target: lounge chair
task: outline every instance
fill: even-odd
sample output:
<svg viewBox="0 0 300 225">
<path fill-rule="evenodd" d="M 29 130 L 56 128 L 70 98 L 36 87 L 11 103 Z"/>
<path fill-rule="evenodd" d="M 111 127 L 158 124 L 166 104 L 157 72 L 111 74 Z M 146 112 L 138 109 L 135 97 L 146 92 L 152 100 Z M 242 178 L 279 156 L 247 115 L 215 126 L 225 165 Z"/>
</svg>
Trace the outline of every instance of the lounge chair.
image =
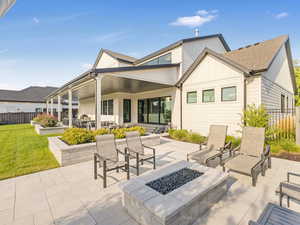
<svg viewBox="0 0 300 225">
<path fill-rule="evenodd" d="M 243 130 L 241 145 L 236 148 L 232 150 L 233 155 L 234 156 L 223 162 L 223 172 L 227 167 L 228 171 L 232 171 L 244 174 L 244 175 L 248 175 L 252 177 L 252 185 L 255 186 L 259 172 L 262 172 L 263 177 L 265 174 L 264 164 L 266 159 L 265 155 L 268 155 L 270 151 L 270 147 L 266 145 L 266 149 L 264 148 L 265 142 L 265 129 L 256 127 L 245 127 Z"/>
<path fill-rule="evenodd" d="M 102 135 L 96 136 L 96 143 L 97 151 L 94 155 L 94 177 L 96 180 L 98 176 L 102 178 L 103 180 L 103 187 L 106 188 L 107 186 L 107 172 L 115 170 L 119 173 L 119 169 L 121 169 L 126 172 L 127 172 L 127 179 L 131 178 L 130 177 L 129 170 L 129 159 L 127 154 L 125 150 L 125 160 L 120 162 L 119 157 L 119 153 L 121 153 L 117 148 L 116 146 L 115 139 L 113 134 L 105 134 L 107 135 Z M 99 163 L 99 167 L 102 167 L 103 173 L 102 175 L 97 172 L 98 165 Z"/>
<path fill-rule="evenodd" d="M 268 203 L 263 212 L 260 216 L 257 222 L 250 220 L 248 224 L 251 225 L 299 225 L 300 223 L 300 213 L 291 210 L 286 208 L 281 207 L 277 205 L 270 203 Z"/>
<path fill-rule="evenodd" d="M 223 125 L 211 125 L 210 128 L 207 143 L 200 144 L 200 149 L 201 150 L 190 153 L 187 154 L 187 161 L 191 160 L 195 160 L 201 164 L 208 165 L 210 160 L 214 159 L 218 157 L 220 158 L 220 161 L 222 161 L 222 157 L 224 153 L 225 149 L 229 148 L 231 143 L 225 144 L 227 133 L 227 126 Z M 204 148 L 203 145 L 207 145 Z"/>
<path fill-rule="evenodd" d="M 289 172 L 287 174 L 287 181 L 283 182 L 281 182 L 277 191 L 278 193 L 279 191 L 279 198 L 280 206 L 282 206 L 282 199 L 285 195 L 287 198 L 287 205 L 289 208 L 290 204 L 290 199 L 292 199 L 300 201 L 300 184 L 293 182 L 292 183 L 290 177 L 292 176 L 296 177 L 300 177 L 300 174 Z"/>
<path fill-rule="evenodd" d="M 140 162 L 143 166 L 144 161 L 149 162 L 153 164 L 153 169 L 156 169 L 155 154 L 155 148 L 150 147 L 143 145 L 138 131 L 133 131 L 131 132 L 125 132 L 127 145 L 126 149 L 130 159 L 135 159 L 136 161 L 136 166 L 130 166 L 137 170 L 137 175 L 139 175 L 139 172 Z M 152 150 L 152 154 L 146 154 L 145 152 L 145 148 Z"/>
</svg>

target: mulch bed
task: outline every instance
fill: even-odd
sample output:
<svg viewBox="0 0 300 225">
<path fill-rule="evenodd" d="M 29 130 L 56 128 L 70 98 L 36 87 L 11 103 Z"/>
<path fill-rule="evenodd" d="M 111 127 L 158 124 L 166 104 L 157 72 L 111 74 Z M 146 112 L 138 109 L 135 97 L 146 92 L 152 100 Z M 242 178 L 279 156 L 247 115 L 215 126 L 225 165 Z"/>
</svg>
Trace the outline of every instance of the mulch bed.
<svg viewBox="0 0 300 225">
<path fill-rule="evenodd" d="M 272 158 L 273 157 L 284 159 L 295 161 L 300 162 L 300 155 L 299 153 L 285 152 L 281 152 L 277 154 L 272 154 Z"/>
</svg>

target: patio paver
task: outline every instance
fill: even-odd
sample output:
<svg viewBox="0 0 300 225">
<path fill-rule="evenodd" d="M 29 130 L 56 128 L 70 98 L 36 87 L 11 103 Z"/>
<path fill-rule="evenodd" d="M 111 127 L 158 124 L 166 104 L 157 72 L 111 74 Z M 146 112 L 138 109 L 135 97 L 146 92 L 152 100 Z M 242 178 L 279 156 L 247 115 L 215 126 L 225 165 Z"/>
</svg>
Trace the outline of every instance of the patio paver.
<svg viewBox="0 0 300 225">
<path fill-rule="evenodd" d="M 91 161 L 70 166 L 53 169 L 6 180 L 0 181 L 0 225 L 16 225 L 20 224 L 33 225 L 66 225 L 64 224 L 81 225 L 138 225 L 125 211 L 122 206 L 121 200 L 122 196 L 118 186 L 119 181 L 126 180 L 126 173 L 113 173 L 108 179 L 108 189 L 102 189 L 102 179 L 93 180 L 93 166 Z M 249 219 L 256 219 L 268 202 L 278 203 L 278 197 L 274 192 L 280 181 L 285 180 L 287 171 L 300 172 L 300 163 L 273 158 L 272 170 L 268 170 L 265 177 L 258 176 L 258 182 L 256 187 L 252 187 L 251 183 L 251 179 L 247 176 L 231 173 L 230 183 L 231 185 L 229 192 L 201 218 L 194 225 L 211 225 L 215 224 L 222 225 L 230 225 L 234 224 L 243 225 L 247 225 Z M 157 146 L 157 167 L 181 160 L 185 160 L 187 151 L 194 151 L 198 149 L 198 146 L 193 144 L 174 141 L 163 137 L 161 145 Z M 141 168 L 141 174 L 152 170 L 152 165 L 146 163 Z M 300 212 L 300 207 L 297 203 L 291 202 L 291 208 Z M 134 169 L 130 175 L 134 177 Z"/>
</svg>

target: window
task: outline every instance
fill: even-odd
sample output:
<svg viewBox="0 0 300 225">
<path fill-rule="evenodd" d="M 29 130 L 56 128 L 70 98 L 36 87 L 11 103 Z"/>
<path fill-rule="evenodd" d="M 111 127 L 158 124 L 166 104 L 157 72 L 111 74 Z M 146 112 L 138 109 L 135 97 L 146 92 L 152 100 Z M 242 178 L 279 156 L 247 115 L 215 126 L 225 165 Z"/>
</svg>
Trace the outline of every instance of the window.
<svg viewBox="0 0 300 225">
<path fill-rule="evenodd" d="M 171 53 L 167 53 L 169 54 L 164 55 L 149 61 L 143 64 L 144 65 L 153 65 L 166 64 L 170 64 L 171 62 Z"/>
<path fill-rule="evenodd" d="M 197 103 L 197 91 L 190 91 L 192 92 L 187 92 L 187 104 Z"/>
<path fill-rule="evenodd" d="M 142 99 L 138 100 L 138 121 L 139 123 L 160 124 L 167 124 L 172 121 L 171 120 L 171 106 L 172 98 L 169 96 L 165 97 L 160 97 L 148 99 Z"/>
<path fill-rule="evenodd" d="M 101 114 L 104 115 L 113 115 L 113 100 L 111 99 L 109 100 L 103 100 L 102 103 Z"/>
<path fill-rule="evenodd" d="M 43 111 L 43 108 L 37 108 L 36 107 L 35 112 L 40 113 L 44 112 Z"/>
<path fill-rule="evenodd" d="M 225 87 L 221 89 L 221 100 L 224 101 L 236 101 L 236 87 L 234 86 L 232 87 Z"/>
<path fill-rule="evenodd" d="M 282 93 L 281 95 L 281 113 L 284 113 L 285 105 L 285 97 Z"/>
<path fill-rule="evenodd" d="M 287 95 L 286 100 L 286 108 L 288 111 L 289 107 L 289 99 Z"/>
<path fill-rule="evenodd" d="M 210 89 L 206 90 L 203 90 L 202 95 L 202 102 L 206 103 L 209 102 L 214 102 L 215 100 L 215 96 L 214 89 Z"/>
<path fill-rule="evenodd" d="M 124 99 L 123 102 L 123 122 L 127 123 L 131 122 L 131 99 Z"/>
</svg>

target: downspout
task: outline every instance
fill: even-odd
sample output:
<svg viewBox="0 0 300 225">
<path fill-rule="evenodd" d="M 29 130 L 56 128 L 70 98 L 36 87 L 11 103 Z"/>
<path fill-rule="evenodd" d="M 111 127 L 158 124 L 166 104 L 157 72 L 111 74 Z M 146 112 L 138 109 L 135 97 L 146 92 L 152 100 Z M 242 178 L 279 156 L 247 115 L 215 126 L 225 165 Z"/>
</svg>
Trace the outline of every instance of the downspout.
<svg viewBox="0 0 300 225">
<path fill-rule="evenodd" d="M 243 109 L 246 110 L 247 106 L 247 74 L 244 74 L 244 95 L 243 93 L 244 97 L 243 104 Z"/>
<path fill-rule="evenodd" d="M 179 88 L 180 90 L 180 129 L 183 129 L 183 116 L 182 113 L 183 115 L 183 110 L 182 101 L 183 103 L 182 98 L 182 83 Z"/>
</svg>

